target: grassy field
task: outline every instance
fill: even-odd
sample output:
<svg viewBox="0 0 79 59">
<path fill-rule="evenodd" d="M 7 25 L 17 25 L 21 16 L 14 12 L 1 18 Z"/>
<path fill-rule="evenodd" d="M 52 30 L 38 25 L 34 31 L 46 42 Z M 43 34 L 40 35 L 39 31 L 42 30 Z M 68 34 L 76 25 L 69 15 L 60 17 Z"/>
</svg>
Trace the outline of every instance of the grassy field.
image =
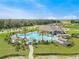
<svg viewBox="0 0 79 59">
<path fill-rule="evenodd" d="M 38 45 L 37 44 L 38 48 L 34 48 L 34 54 L 38 54 L 36 55 L 41 54 L 59 54 L 66 55 L 79 54 L 79 39 L 77 38 L 72 38 L 72 37 L 68 40 L 74 43 L 73 47 L 65 47 L 61 45 L 57 45 L 57 46 L 53 44 L 47 44 L 49 45 L 42 44 Z M 10 44 L 9 44 L 5 41 L 4 40 L 5 36 L 9 34 L 7 33 L 3 33 L 5 34 L 0 34 L 0 57 L 8 55 L 22 55 L 27 56 L 28 53 L 28 49 L 25 50 L 27 51 L 20 50 L 18 53 L 15 49 L 15 47 L 14 47 Z M 66 32 L 71 35 L 73 33 L 79 33 L 78 28 L 79 30 L 78 25 L 66 25 L 65 28 L 69 28 L 69 31 Z M 74 29 L 74 27 L 75 27 L 75 28 Z"/>
<path fill-rule="evenodd" d="M 79 24 L 66 24 L 64 27 L 69 29 L 69 31 L 66 31 L 68 32 L 66 33 L 71 35 L 73 33 L 79 33 Z"/>
<path fill-rule="evenodd" d="M 4 56 L 13 55 L 24 55 L 24 56 L 28 54 L 27 48 L 26 51 L 24 51 L 20 50 L 19 52 L 14 49 L 16 48 L 6 42 L 4 39 L 7 34 L 8 36 L 8 33 L 3 33 L 5 34 L 0 34 L 0 57 Z"/>
<path fill-rule="evenodd" d="M 51 54 L 49 55 L 54 54 L 59 54 L 60 56 L 60 54 L 64 55 L 68 55 L 79 54 L 79 39 L 74 38 L 73 37 L 70 41 L 74 43 L 74 46 L 72 47 L 65 47 L 61 45 L 55 46 L 57 45 L 52 44 L 46 45 L 38 45 L 38 48 L 33 49 L 36 51 L 34 53 L 38 55 L 39 54 Z"/>
</svg>

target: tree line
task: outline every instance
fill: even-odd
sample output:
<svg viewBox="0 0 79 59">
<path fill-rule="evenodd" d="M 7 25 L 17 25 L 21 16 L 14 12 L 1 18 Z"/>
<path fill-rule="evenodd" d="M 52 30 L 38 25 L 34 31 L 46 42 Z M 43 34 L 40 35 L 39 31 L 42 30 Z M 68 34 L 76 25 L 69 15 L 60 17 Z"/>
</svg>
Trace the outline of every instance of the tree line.
<svg viewBox="0 0 79 59">
<path fill-rule="evenodd" d="M 15 28 L 24 27 L 22 26 L 27 26 L 40 25 L 46 24 L 57 23 L 55 22 L 60 23 L 60 21 L 58 20 L 45 20 L 47 19 L 41 20 L 43 19 L 36 20 L 32 20 L 34 19 L 30 20 L 32 19 L 0 19 L 0 30 L 3 29 Z"/>
<path fill-rule="evenodd" d="M 71 23 L 78 23 L 79 25 L 79 20 L 71 20 Z"/>
</svg>

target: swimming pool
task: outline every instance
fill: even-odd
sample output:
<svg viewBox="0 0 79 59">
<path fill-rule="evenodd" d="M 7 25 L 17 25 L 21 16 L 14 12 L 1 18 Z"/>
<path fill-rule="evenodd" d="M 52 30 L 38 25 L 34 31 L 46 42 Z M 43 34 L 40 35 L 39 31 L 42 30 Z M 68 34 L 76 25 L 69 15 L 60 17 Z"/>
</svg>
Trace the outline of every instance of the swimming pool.
<svg viewBox="0 0 79 59">
<path fill-rule="evenodd" d="M 27 40 L 26 41 L 28 40 L 28 42 L 32 42 L 34 40 L 38 41 L 37 42 L 42 40 L 43 39 L 45 41 L 49 41 L 49 42 L 53 41 L 53 42 L 57 43 L 57 42 L 61 44 L 64 44 L 65 41 L 62 41 L 66 39 L 60 38 L 56 35 L 48 34 L 42 36 L 41 34 L 36 31 L 34 32 L 30 32 L 26 34 L 26 36 Z M 17 34 L 17 36 L 21 38 L 25 38 L 25 34 Z M 11 36 L 13 43 L 16 39 L 16 35 L 12 35 L 12 38 Z M 61 41 L 61 39 L 62 39 L 62 40 Z"/>
<path fill-rule="evenodd" d="M 43 40 L 48 41 L 46 40 L 50 41 L 52 38 L 52 37 L 47 35 L 43 35 L 43 36 L 36 31 L 35 32 L 31 32 L 26 34 L 26 37 L 30 40 L 35 40 L 39 41 L 42 40 L 43 37 Z M 25 37 L 25 34 L 17 34 L 18 37 L 23 38 Z"/>
</svg>

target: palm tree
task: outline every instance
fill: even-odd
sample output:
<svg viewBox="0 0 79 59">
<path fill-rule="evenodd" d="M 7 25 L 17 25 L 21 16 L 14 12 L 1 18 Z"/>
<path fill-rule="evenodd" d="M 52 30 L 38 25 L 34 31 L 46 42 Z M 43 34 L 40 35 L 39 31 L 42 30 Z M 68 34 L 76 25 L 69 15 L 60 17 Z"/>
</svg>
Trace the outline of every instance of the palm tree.
<svg viewBox="0 0 79 59">
<path fill-rule="evenodd" d="M 26 40 L 26 33 L 28 33 L 28 29 L 27 28 L 23 28 L 23 31 L 22 32 L 24 33 L 24 37 Z"/>
<path fill-rule="evenodd" d="M 43 36 L 48 32 L 46 31 L 41 31 L 40 33 L 42 36 L 42 42 L 43 40 L 44 37 Z"/>
</svg>

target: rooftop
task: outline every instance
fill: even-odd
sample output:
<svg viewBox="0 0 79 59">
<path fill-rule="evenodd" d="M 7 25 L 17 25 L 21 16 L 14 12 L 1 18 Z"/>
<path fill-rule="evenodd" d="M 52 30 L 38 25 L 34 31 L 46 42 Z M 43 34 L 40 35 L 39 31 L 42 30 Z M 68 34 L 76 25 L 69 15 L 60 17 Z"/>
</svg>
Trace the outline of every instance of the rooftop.
<svg viewBox="0 0 79 59">
<path fill-rule="evenodd" d="M 49 25 L 43 26 L 39 26 L 39 31 L 48 31 L 52 32 L 57 31 L 64 31 L 62 27 L 58 25 L 52 24 L 54 25 Z"/>
</svg>

